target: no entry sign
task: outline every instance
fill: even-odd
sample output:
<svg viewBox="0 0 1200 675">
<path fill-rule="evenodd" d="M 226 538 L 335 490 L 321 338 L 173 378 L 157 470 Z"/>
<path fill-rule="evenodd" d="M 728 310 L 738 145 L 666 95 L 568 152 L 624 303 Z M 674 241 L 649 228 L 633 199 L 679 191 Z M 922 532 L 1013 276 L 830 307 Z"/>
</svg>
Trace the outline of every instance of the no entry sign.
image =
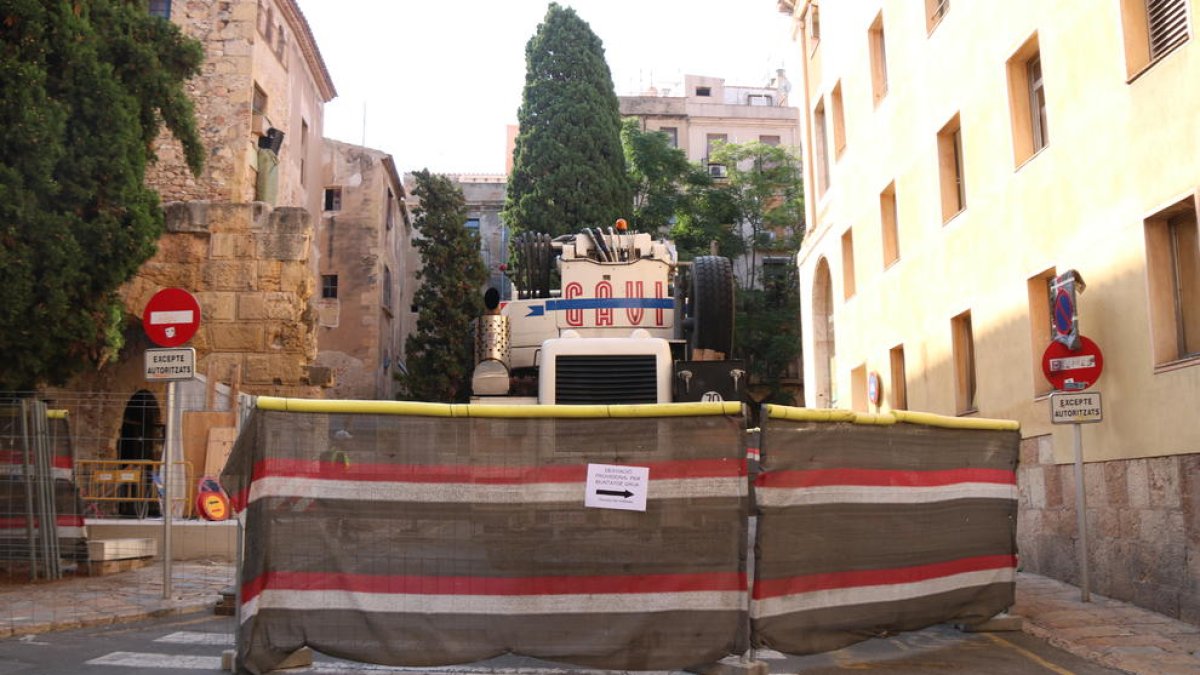
<svg viewBox="0 0 1200 675">
<path fill-rule="evenodd" d="M 1051 342 L 1044 353 L 1042 365 L 1044 375 L 1056 390 L 1070 392 L 1082 391 L 1093 385 L 1100 377 L 1103 367 L 1103 356 L 1097 344 L 1088 338 L 1080 335 L 1080 350 L 1073 351 L 1059 341 Z"/>
<path fill-rule="evenodd" d="M 166 288 L 156 293 L 147 304 L 143 314 L 143 325 L 146 333 L 150 340 L 161 347 L 176 347 L 184 344 L 193 337 L 198 328 L 200 320 L 200 307 L 197 300 L 191 293 L 179 288 Z"/>
</svg>

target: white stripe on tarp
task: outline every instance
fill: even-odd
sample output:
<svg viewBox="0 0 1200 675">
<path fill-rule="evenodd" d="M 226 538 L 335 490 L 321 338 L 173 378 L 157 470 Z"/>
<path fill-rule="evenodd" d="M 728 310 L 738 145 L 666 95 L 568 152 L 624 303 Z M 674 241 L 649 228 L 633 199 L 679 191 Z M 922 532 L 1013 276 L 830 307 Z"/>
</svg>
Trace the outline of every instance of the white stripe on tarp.
<svg viewBox="0 0 1200 675">
<path fill-rule="evenodd" d="M 973 571 L 909 583 L 863 586 L 815 591 L 752 601 L 750 615 L 755 619 L 813 610 L 895 601 L 910 600 L 945 592 L 997 583 L 1015 581 L 1015 567 Z"/>
<path fill-rule="evenodd" d="M 249 502 L 271 497 L 286 498 L 334 499 L 393 502 L 517 504 L 584 501 L 586 488 L 584 482 L 512 484 L 380 482 L 270 476 L 255 480 L 251 485 Z M 699 478 L 650 480 L 648 499 L 706 498 L 710 497 L 727 498 L 747 495 L 745 477 L 710 477 Z"/>
<path fill-rule="evenodd" d="M 896 486 L 853 486 L 847 485 L 819 486 L 800 488 L 756 487 L 757 502 L 762 506 L 781 507 L 844 503 L 862 504 L 867 503 L 907 504 L 930 503 L 971 498 L 1016 500 L 1018 496 L 1017 486 L 1009 484 L 967 482 L 941 486 L 904 487 Z"/>
<path fill-rule="evenodd" d="M 0 476 L 17 477 L 24 477 L 26 473 L 24 464 L 0 464 Z M 62 467 L 54 467 L 52 470 L 52 477 L 56 480 L 60 480 L 73 481 L 73 469 Z M 31 472 L 36 476 L 38 472 Z"/>
<path fill-rule="evenodd" d="M 57 526 L 56 529 L 58 539 L 78 539 L 86 537 L 86 528 L 75 526 Z M 0 539 L 25 538 L 28 536 L 24 525 L 0 529 Z M 38 534 L 39 528 L 33 527 L 33 532 Z"/>
<path fill-rule="evenodd" d="M 220 671 L 222 658 L 218 656 L 205 656 L 153 653 L 124 652 L 118 651 L 86 661 L 85 665 L 94 665 L 117 666 L 128 668 L 147 668 Z"/>
<path fill-rule="evenodd" d="M 175 310 L 171 311 L 154 311 L 150 313 L 150 324 L 155 325 L 178 324 L 189 324 L 193 322 L 194 314 L 192 310 Z"/>
<path fill-rule="evenodd" d="M 358 592 L 335 590 L 313 590 L 267 589 L 242 606 L 243 623 L 261 610 L 272 609 L 295 610 L 351 610 L 364 613 L 400 613 L 516 616 L 525 615 L 564 614 L 641 613 L 677 611 L 736 611 L 742 609 L 746 594 L 741 591 L 705 591 L 657 593 L 577 594 L 543 595 L 448 595 Z"/>
<path fill-rule="evenodd" d="M 200 632 L 196 631 L 180 631 L 154 639 L 155 642 L 178 644 L 223 646 L 229 646 L 235 644 L 235 638 L 233 634 Z"/>
<path fill-rule="evenodd" d="M 611 675 L 619 671 L 573 668 L 500 667 L 476 666 L 459 666 L 411 667 L 387 666 L 372 664 L 314 662 L 312 666 L 297 672 L 345 674 L 385 672 L 383 673 L 431 673 L 436 675 L 449 674 L 510 675 Z M 679 671 L 637 671 L 638 675 L 671 675 Z"/>
</svg>

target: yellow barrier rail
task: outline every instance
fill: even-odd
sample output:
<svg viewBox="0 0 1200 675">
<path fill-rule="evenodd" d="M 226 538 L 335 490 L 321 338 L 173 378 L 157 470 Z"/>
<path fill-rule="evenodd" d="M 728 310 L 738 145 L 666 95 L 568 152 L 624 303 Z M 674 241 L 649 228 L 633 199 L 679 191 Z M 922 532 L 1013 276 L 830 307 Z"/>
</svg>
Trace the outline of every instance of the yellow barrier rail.
<svg viewBox="0 0 1200 675">
<path fill-rule="evenodd" d="M 154 475 L 160 472 L 163 462 L 150 460 L 81 460 L 76 463 L 76 482 L 83 502 L 100 503 L 132 504 L 136 518 L 145 518 L 149 511 L 150 504 L 161 501 L 154 480 Z M 195 490 L 195 481 L 192 463 L 184 461 L 172 464 L 178 469 L 182 467 L 185 478 L 186 489 L 183 496 L 171 498 L 173 505 L 183 507 L 175 510 L 187 518 L 193 517 Z"/>
<path fill-rule="evenodd" d="M 337 414 L 378 414 L 433 417 L 478 418 L 626 418 L 737 415 L 742 414 L 742 404 L 738 402 L 680 403 L 613 405 L 479 405 L 392 401 L 337 400 L 305 399 L 261 396 L 256 399 L 256 406 L 259 410 Z"/>
<path fill-rule="evenodd" d="M 827 409 L 801 408 L 769 404 L 765 407 L 770 418 L 798 421 L 829 422 L 844 422 L 865 425 L 890 425 L 898 423 L 906 423 L 954 429 L 1008 430 L 1019 430 L 1021 424 L 1014 420 L 967 417 L 953 417 L 929 413 L 900 410 L 882 413 L 866 413 L 840 409 Z"/>
</svg>

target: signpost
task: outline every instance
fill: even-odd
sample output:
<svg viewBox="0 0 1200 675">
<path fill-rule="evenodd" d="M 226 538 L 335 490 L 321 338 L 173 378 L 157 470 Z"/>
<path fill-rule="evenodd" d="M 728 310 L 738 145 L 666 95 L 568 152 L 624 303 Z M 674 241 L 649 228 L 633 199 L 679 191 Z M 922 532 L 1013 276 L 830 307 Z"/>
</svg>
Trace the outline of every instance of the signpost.
<svg viewBox="0 0 1200 675">
<path fill-rule="evenodd" d="M 201 315 L 199 303 L 191 293 L 179 288 L 165 288 L 154 294 L 143 311 L 143 326 L 148 338 L 163 349 L 148 349 L 145 355 L 145 374 L 148 381 L 167 381 L 167 417 L 162 464 L 160 471 L 163 488 L 162 502 L 163 528 L 163 598 L 170 598 L 172 594 L 171 581 L 172 542 L 171 537 L 172 505 L 171 474 L 176 428 L 175 422 L 175 381 L 191 379 L 195 376 L 195 350 L 191 348 L 179 348 L 194 336 L 199 326 Z"/>
</svg>

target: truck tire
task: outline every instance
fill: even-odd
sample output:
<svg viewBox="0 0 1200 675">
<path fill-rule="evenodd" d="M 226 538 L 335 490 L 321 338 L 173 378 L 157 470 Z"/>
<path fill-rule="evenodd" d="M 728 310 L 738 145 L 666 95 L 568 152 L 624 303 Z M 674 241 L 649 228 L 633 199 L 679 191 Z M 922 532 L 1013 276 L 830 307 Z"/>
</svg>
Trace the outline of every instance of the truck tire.
<svg viewBox="0 0 1200 675">
<path fill-rule="evenodd" d="M 728 258 L 717 256 L 702 256 L 695 259 L 692 266 L 692 293 L 689 299 L 691 324 L 690 345 L 694 349 L 704 349 L 720 352 L 727 358 L 731 356 L 733 336 L 734 283 L 731 263 Z"/>
</svg>

